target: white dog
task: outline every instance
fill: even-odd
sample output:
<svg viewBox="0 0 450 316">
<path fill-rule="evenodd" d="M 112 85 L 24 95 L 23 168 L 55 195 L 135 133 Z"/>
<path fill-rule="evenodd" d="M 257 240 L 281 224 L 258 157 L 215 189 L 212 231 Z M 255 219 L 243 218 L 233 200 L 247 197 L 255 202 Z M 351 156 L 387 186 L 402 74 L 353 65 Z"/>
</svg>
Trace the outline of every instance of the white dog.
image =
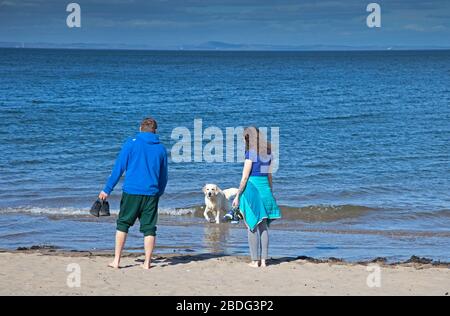
<svg viewBox="0 0 450 316">
<path fill-rule="evenodd" d="M 215 216 L 215 223 L 220 223 L 221 214 L 223 214 L 229 210 L 231 206 L 229 200 L 229 199 L 237 194 L 238 189 L 234 188 L 227 189 L 222 191 L 217 185 L 213 184 L 206 184 L 203 188 L 203 192 L 205 196 L 205 205 L 204 217 L 209 223 L 211 220 L 208 214 L 211 213 Z"/>
</svg>

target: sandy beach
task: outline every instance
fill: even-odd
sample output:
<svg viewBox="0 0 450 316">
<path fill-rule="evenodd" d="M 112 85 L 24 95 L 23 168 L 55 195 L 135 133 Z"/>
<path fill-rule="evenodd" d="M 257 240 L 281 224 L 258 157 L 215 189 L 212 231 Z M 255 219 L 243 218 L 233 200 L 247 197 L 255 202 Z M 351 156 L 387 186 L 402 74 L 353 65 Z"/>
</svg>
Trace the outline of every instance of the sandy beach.
<svg viewBox="0 0 450 316">
<path fill-rule="evenodd" d="M 436 265 L 417 263 L 407 263 L 392 265 L 380 264 L 380 287 L 369 287 L 366 279 L 375 280 L 368 275 L 374 272 L 367 264 L 354 264 L 338 262 L 313 262 L 309 259 L 273 259 L 269 267 L 256 269 L 246 266 L 247 258 L 243 257 L 202 255 L 155 255 L 154 266 L 150 271 L 144 271 L 140 266 L 142 259 L 141 254 L 126 254 L 122 264 L 124 268 L 117 270 L 106 267 L 111 259 L 111 253 L 67 252 L 60 252 L 52 250 L 26 250 L 28 251 L 0 252 L 0 295 L 196 295 L 205 296 L 218 295 L 222 296 L 237 295 L 440 295 L 447 295 L 450 290 L 450 270 L 448 264 Z M 73 277 L 79 268 L 79 279 Z M 79 288 L 74 280 L 80 280 Z"/>
</svg>

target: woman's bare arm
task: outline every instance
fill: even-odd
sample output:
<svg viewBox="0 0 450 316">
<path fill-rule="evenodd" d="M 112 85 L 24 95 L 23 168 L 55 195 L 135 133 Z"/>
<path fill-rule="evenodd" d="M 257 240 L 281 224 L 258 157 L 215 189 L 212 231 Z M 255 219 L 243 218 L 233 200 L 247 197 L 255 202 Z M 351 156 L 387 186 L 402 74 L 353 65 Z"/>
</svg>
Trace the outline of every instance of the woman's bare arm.
<svg viewBox="0 0 450 316">
<path fill-rule="evenodd" d="M 269 184 L 271 191 L 273 191 L 272 178 L 272 162 L 269 167 L 269 168 L 268 178 Z"/>
<path fill-rule="evenodd" d="M 237 195 L 240 196 L 240 195 L 244 190 L 246 186 L 248 180 L 252 167 L 252 160 L 246 159 L 244 163 L 244 166 L 241 180 Z"/>
<path fill-rule="evenodd" d="M 252 161 L 248 159 L 246 161 L 245 159 L 244 166 L 242 176 L 242 177 L 238 191 L 238 192 L 233 202 L 233 207 L 237 207 L 239 206 L 239 202 L 240 196 L 244 190 L 247 184 L 248 179 L 252 168 Z"/>
</svg>

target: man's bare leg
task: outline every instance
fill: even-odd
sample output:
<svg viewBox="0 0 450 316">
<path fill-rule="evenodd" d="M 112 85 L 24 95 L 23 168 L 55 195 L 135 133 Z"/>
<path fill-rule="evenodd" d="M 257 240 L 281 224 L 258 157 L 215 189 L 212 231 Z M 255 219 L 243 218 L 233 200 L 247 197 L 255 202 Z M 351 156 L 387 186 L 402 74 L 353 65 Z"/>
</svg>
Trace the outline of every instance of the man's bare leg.
<svg viewBox="0 0 450 316">
<path fill-rule="evenodd" d="M 155 236 L 145 236 L 144 239 L 145 256 L 145 260 L 143 266 L 144 269 L 150 269 L 151 267 L 151 259 L 153 251 L 155 244 Z"/>
<path fill-rule="evenodd" d="M 115 250 L 115 254 L 114 261 L 107 266 L 118 269 L 120 266 L 121 255 L 126 241 L 127 235 L 127 233 L 123 232 L 117 230 L 116 233 Z"/>
</svg>

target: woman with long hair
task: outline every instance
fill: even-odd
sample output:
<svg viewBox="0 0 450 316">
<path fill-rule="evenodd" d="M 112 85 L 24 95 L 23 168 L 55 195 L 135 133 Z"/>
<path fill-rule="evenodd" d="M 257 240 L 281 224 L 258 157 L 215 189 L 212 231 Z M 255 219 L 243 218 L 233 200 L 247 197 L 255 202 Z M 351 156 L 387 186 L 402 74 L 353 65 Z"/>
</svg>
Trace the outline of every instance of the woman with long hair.
<svg viewBox="0 0 450 316">
<path fill-rule="evenodd" d="M 272 151 L 272 146 L 265 138 L 256 127 L 249 127 L 245 129 L 243 134 L 245 143 L 245 159 L 243 171 L 238 193 L 233 202 L 233 208 L 239 207 L 242 214 L 248 230 L 248 240 L 251 258 L 250 267 L 265 267 L 268 256 L 269 237 L 268 230 L 271 221 L 281 218 L 281 213 L 272 194 L 272 172 L 271 174 L 273 160 Z"/>
</svg>

